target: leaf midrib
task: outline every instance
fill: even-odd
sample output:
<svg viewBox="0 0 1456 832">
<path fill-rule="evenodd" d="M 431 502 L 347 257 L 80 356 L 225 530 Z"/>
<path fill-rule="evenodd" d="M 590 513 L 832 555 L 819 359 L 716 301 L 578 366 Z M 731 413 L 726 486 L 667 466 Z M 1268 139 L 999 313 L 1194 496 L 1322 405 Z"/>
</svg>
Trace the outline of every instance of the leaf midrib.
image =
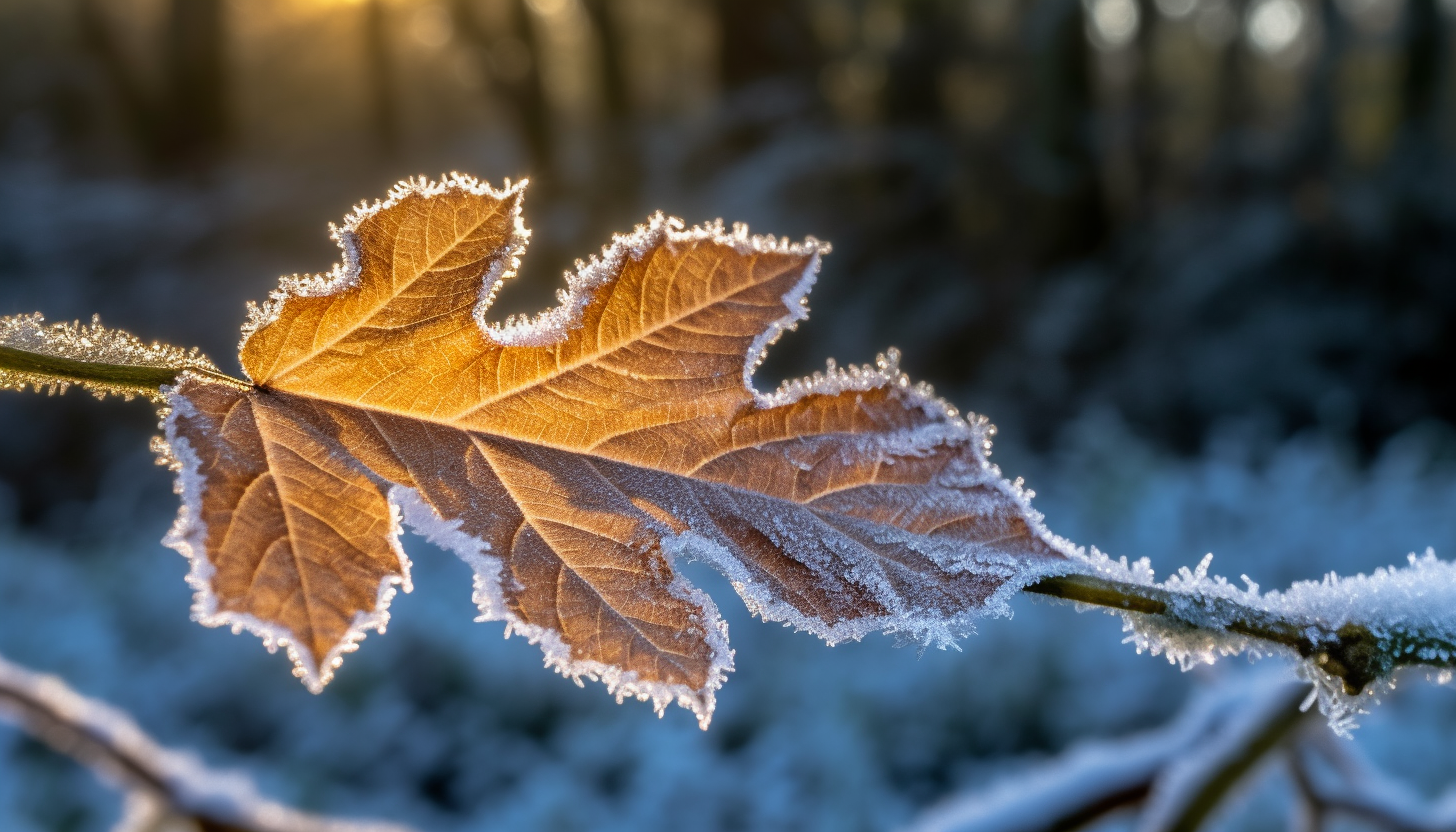
<svg viewBox="0 0 1456 832">
<path fill-rule="evenodd" d="M 584 351 L 576 360 L 565 365 L 558 365 L 553 373 L 539 377 L 492 398 L 474 403 L 469 409 L 446 418 L 430 414 L 394 411 L 378 405 L 330 396 L 326 393 L 292 391 L 282 387 L 259 386 L 297 396 L 319 400 L 338 406 L 353 408 L 390 417 L 413 419 L 461 431 L 467 435 L 474 433 L 548 448 L 592 460 L 599 460 L 681 478 L 694 482 L 705 483 L 804 507 L 817 513 L 812 503 L 835 492 L 874 483 L 865 482 L 816 494 L 811 500 L 800 502 L 791 498 L 744 488 L 716 480 L 708 479 L 697 475 L 698 468 L 686 473 L 645 465 L 635 461 L 615 458 L 598 452 L 596 447 L 588 448 L 574 447 L 544 440 L 540 437 L 530 437 L 503 432 L 475 429 L 459 425 L 460 420 L 491 405 L 545 385 L 573 371 L 597 362 L 610 355 L 733 297 L 782 276 L 788 269 L 774 271 L 770 276 L 747 285 L 734 285 L 726 292 L 709 296 L 700 302 L 635 333 L 632 338 L 599 351 Z M 487 347 L 479 356 L 485 356 L 491 347 L 502 350 L 511 348 L 499 343 L 477 327 L 477 331 Z M 711 458 L 717 458 L 737 450 L 791 440 L 796 437 L 786 437 L 764 443 L 734 448 L 716 454 Z M 620 280 L 613 280 L 596 288 L 615 292 L 621 285 Z M 756 408 L 753 391 L 745 388 L 745 401 Z M 654 247 L 649 257 L 657 257 L 663 249 L 661 245 Z M 724 259 L 720 256 L 709 271 L 717 270 Z M 386 305 L 387 301 L 372 311 L 366 321 Z M 860 435 L 845 431 L 834 431 L 833 434 Z M 509 244 L 505 244 L 491 252 L 493 256 Z M 786 316 L 792 311 L 786 302 L 784 308 Z M 673 278 L 683 265 L 681 261 L 677 264 Z M 813 267 L 813 258 L 805 266 L 805 270 Z M 350 333 L 346 333 L 331 343 L 343 340 Z M 428 272 L 427 268 L 420 271 L 420 276 Z"/>
</svg>

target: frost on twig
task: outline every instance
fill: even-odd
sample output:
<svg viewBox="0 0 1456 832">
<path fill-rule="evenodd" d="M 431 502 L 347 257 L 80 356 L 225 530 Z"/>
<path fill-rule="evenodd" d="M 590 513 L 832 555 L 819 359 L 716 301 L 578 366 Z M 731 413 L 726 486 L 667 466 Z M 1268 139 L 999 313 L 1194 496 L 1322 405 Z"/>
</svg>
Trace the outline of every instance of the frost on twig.
<svg viewBox="0 0 1456 832">
<path fill-rule="evenodd" d="M 1270 745 L 1277 743 L 1293 720 L 1303 691 L 1268 674 L 1246 674 L 1243 678 L 1218 685 L 1197 695 L 1171 723 L 1158 729 L 1116 741 L 1096 741 L 1076 747 L 1041 768 L 1007 777 L 984 789 L 961 795 L 927 811 L 905 832 L 1026 832 L 1083 828 L 1111 814 L 1146 804 L 1147 808 L 1137 828 L 1149 832 L 1192 827 L 1220 800 Z"/>
<path fill-rule="evenodd" d="M 0 389 L 63 391 L 76 384 L 101 397 L 112 393 L 128 399 L 138 395 L 158 403 L 162 400 L 161 385 L 174 383 L 178 374 L 188 370 L 221 380 L 225 378 L 211 361 L 194 348 L 187 350 L 154 342 L 148 345 L 123 330 L 105 328 L 96 315 L 88 325 L 79 322 L 46 324 L 41 313 L 0 317 Z"/>
<path fill-rule="evenodd" d="M 1184 568 L 1165 581 L 1158 582 L 1148 561 L 1113 560 L 1094 549 L 1081 557 L 1081 571 L 1028 587 L 1031 591 L 1112 609 L 1123 616 L 1129 643 L 1187 669 L 1239 653 L 1288 655 L 1298 660 L 1297 673 L 1314 686 L 1304 707 L 1317 703 L 1337 734 L 1348 735 L 1358 716 L 1394 686 L 1394 670 L 1411 665 L 1427 667 L 1438 682 L 1449 682 L 1456 657 L 1456 564 L 1438 559 L 1432 551 L 1410 556 L 1408 566 L 1379 568 L 1369 575 L 1343 577 L 1330 573 L 1321 581 L 1301 581 L 1284 590 L 1264 592 L 1245 576 L 1243 588 L 1209 572 L 1211 555 L 1193 569 Z"/>
<path fill-rule="evenodd" d="M 115 832 L 129 832 L 174 827 L 168 822 L 179 821 L 207 830 L 234 830 L 238 832 L 411 832 L 407 827 L 389 823 L 345 821 L 303 813 L 263 798 L 244 774 L 211 770 L 192 754 L 165 748 L 145 733 L 123 712 L 77 693 L 57 677 L 35 673 L 0 657 L 0 716 L 7 717 L 50 746 L 80 762 L 127 792 L 124 815 Z"/>
</svg>

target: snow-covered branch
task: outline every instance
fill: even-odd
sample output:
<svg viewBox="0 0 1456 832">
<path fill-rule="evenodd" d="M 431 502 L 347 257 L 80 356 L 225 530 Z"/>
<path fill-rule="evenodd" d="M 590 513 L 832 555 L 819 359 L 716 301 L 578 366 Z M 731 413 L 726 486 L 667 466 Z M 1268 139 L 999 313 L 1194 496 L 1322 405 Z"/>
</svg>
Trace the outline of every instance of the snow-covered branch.
<svg viewBox="0 0 1456 832">
<path fill-rule="evenodd" d="M 1139 649 L 1162 655 L 1187 667 L 1237 653 L 1280 653 L 1299 659 L 1299 675 L 1315 684 L 1315 696 L 1338 733 L 1348 731 L 1355 715 L 1388 686 L 1396 669 L 1412 664 L 1438 669 L 1448 679 L 1456 659 L 1456 565 L 1439 560 L 1429 551 L 1423 556 L 1411 555 L 1409 566 L 1376 570 L 1373 574 L 1342 578 L 1331 574 L 1320 582 L 1300 582 L 1283 591 L 1265 592 L 1246 578 L 1243 588 L 1211 574 L 1207 557 L 1196 569 L 1184 568 L 1164 582 L 1157 581 L 1147 561 L 1112 560 L 1094 549 L 1086 553 L 1053 536 L 1022 497 L 1019 487 L 997 479 L 1003 500 L 999 505 L 1035 525 L 1043 543 L 1056 540 L 1054 556 L 1030 555 L 1009 544 L 1006 551 L 996 553 L 995 569 L 987 569 L 972 558 L 972 569 L 986 569 L 979 579 L 991 582 L 986 586 L 999 586 L 1018 570 L 1022 580 L 1035 580 L 1026 591 L 1110 609 L 1123 615 L 1131 640 Z M 207 379 L 207 383 L 245 391 L 251 389 L 244 382 L 223 376 L 199 353 L 156 344 L 145 344 L 130 335 L 93 323 L 46 325 L 38 314 L 0 319 L 0 387 L 35 386 L 62 389 L 69 384 L 80 384 L 99 394 L 147 395 L 160 402 L 160 386 L 186 376 Z M 742 557 L 753 558 L 748 549 L 730 557 L 714 554 L 729 537 L 719 537 L 703 550 L 727 573 L 755 609 L 767 616 L 791 620 L 833 642 L 865 632 L 854 627 L 880 628 L 893 619 L 894 632 L 921 632 L 929 640 L 950 640 L 955 622 L 990 609 L 984 595 L 969 594 L 960 600 L 961 607 L 949 611 L 936 607 L 916 608 L 912 593 L 902 597 L 888 579 L 863 584 L 883 587 L 888 594 L 874 601 L 875 609 L 919 609 L 916 614 L 899 613 L 882 621 L 880 613 L 824 619 L 801 616 L 794 605 L 774 595 L 769 582 L 751 580 Z M 190 448 L 192 442 L 222 441 L 213 421 L 203 418 L 189 420 L 192 439 L 176 432 L 177 413 L 168 422 L 168 443 L 159 444 L 161 456 L 179 472 L 179 487 L 188 500 L 201 499 L 201 483 L 214 481 L 187 474 L 179 457 L 172 454 L 172 447 Z M 702 642 L 705 680 L 690 694 L 670 693 L 676 681 L 650 695 L 655 702 L 673 701 L 706 703 L 696 707 L 705 725 L 711 706 L 711 693 L 722 680 L 727 644 Z M 859 565 L 835 561 L 834 574 L 821 574 L 813 579 L 826 581 L 821 590 L 845 596 L 835 601 L 853 606 L 865 602 L 844 588 L 881 569 L 874 557 Z M 859 390 L 909 384 L 888 359 L 878 370 L 834 375 L 834 383 L 819 392 Z M 321 687 L 335 658 L 352 645 L 353 636 L 343 631 L 318 644 L 312 660 L 321 673 L 310 672 L 305 661 L 302 677 Z M 961 559 L 970 545 L 959 541 L 934 540 L 912 531 L 896 545 L 923 546 L 957 570 L 965 568 Z M 358 590 L 359 597 L 384 599 L 403 574 L 393 571 L 399 562 L 392 551 L 380 560 L 382 572 L 371 577 L 379 586 Z M 819 530 L 818 520 L 803 514 L 806 505 L 795 496 L 767 495 L 778 522 L 784 516 L 801 516 L 809 530 Z M 930 443 L 907 452 L 913 458 L 955 435 L 963 442 L 971 434 L 943 433 L 952 422 L 934 422 L 933 429 L 916 440 Z M 782 547 L 785 554 L 805 565 L 813 560 L 808 550 L 794 551 L 795 535 L 768 536 L 773 547 Z M 722 228 L 708 227 L 682 233 L 699 242 L 710 239 L 730 247 L 743 243 L 736 237 L 717 238 Z M 982 506 L 967 516 L 990 524 L 988 532 L 1000 533 L 1002 520 L 988 520 L 997 511 Z M 940 408 L 937 418 L 952 419 L 953 411 L 924 394 L 916 393 L 919 406 Z M 200 557 L 201 545 L 179 532 L 173 539 L 186 549 L 189 557 Z M 482 549 L 467 535 L 458 551 L 468 560 Z M 389 508 L 363 488 L 360 498 L 375 506 L 383 519 Z M 676 227 L 669 222 L 652 232 L 666 241 Z M 927 598 L 942 592 L 946 587 L 927 585 L 916 591 Z M 271 622 L 268 633 L 283 633 L 296 624 Z M 489 602 L 489 616 L 504 615 L 508 605 Z M 907 529 L 896 530 L 889 520 L 877 533 L 902 535 Z M 273 417 L 287 421 L 304 418 L 297 413 L 280 411 Z M 591 281 L 606 280 L 607 268 L 598 264 Z M 490 337 L 502 345 L 519 336 L 496 333 Z M 958 491 L 927 500 L 960 500 L 965 496 Z M 329 454 L 352 454 L 356 450 L 335 444 Z M 182 517 L 200 518 L 196 508 L 185 508 Z M 764 407 L 778 407 L 790 400 L 765 400 Z M 666 609 L 679 602 L 670 599 L 653 601 Z M 1042 578 L 1055 568 L 1063 568 L 1066 574 Z M 644 681 L 631 689 L 640 694 L 649 689 Z M 795 305 L 785 321 L 796 320 L 799 307 Z M 201 529 L 189 520 L 177 529 Z M 869 552 L 855 543 L 845 543 L 857 552 Z M 1000 476 L 990 468 L 975 475 Z M 419 517 L 438 517 L 434 507 Z M 807 256 L 818 250 L 812 246 L 798 253 Z M 329 279 L 347 283 L 342 272 Z M 946 574 L 929 580 L 950 583 Z M 884 517 L 899 516 L 883 506 Z M 216 623 L 224 619 L 203 618 L 206 623 Z M 859 445 L 845 453 L 862 453 Z M 671 476 L 690 476 L 673 469 Z M 771 249 L 777 242 L 759 241 Z M 702 528 L 717 527 L 705 519 Z M 416 419 L 420 414 L 394 414 Z M 573 499 L 586 500 L 586 490 Z M 355 612 L 379 613 L 364 607 Z M 349 262 L 350 250 L 345 246 L 345 262 Z M 792 467 L 809 462 L 787 461 Z M 309 292 L 323 290 L 309 283 Z M 463 514 L 450 522 L 465 522 Z M 508 512 L 516 510 L 505 505 L 501 510 Z M 636 675 L 642 669 L 622 672 Z M 801 291 L 807 291 L 806 276 Z M 513 625 L 515 633 L 525 631 Z M 931 569 L 926 575 L 940 574 Z"/>
<path fill-rule="evenodd" d="M 1283 653 L 1300 659 L 1300 675 L 1313 683 L 1320 706 L 1338 732 L 1347 732 L 1365 700 L 1373 699 L 1389 684 L 1394 670 L 1405 665 L 1439 668 L 1441 681 L 1450 679 L 1450 668 L 1456 661 L 1456 564 L 1437 559 L 1433 552 L 1409 556 L 1409 566 L 1376 569 L 1373 574 L 1342 578 L 1332 573 L 1319 582 L 1300 582 L 1283 591 L 1264 592 L 1245 576 L 1243 588 L 1208 573 L 1211 555 L 1195 569 L 1184 568 L 1167 580 L 1158 583 L 1146 558 L 1130 564 L 1124 559 L 1115 561 L 1093 550 L 1077 573 L 1046 579 L 1027 587 L 1027 591 L 1117 611 L 1123 615 L 1130 640 L 1138 647 L 1187 667 L 1240 653 Z"/>
<path fill-rule="evenodd" d="M 1259 674 L 1202 691 L 1168 726 L 1121 740 L 1093 742 L 1071 749 L 1040 769 L 1008 776 L 985 789 L 960 796 L 926 812 L 907 832 L 1024 832 L 1079 829 L 1111 813 L 1147 804 L 1138 828 L 1145 832 L 1194 829 L 1253 765 L 1283 739 L 1300 714 L 1299 705 L 1304 693 L 1300 686 Z"/>
<path fill-rule="evenodd" d="M 78 385 L 99 395 L 116 394 L 128 398 L 139 396 L 160 402 L 161 387 L 175 384 L 182 373 L 191 373 L 228 386 L 246 388 L 246 383 L 223 374 L 200 352 L 157 343 L 146 344 L 126 332 L 103 327 L 97 317 L 85 325 L 78 323 L 45 324 L 43 316 L 38 314 L 0 317 L 0 388 L 23 389 L 27 387 L 64 392 L 69 386 Z"/>
<path fill-rule="evenodd" d="M 126 812 L 117 832 L 164 828 L 168 819 L 185 820 L 207 832 L 411 832 L 407 827 L 389 823 L 345 821 L 303 813 L 263 798 L 244 774 L 211 770 L 192 754 L 163 747 L 141 730 L 129 716 L 107 705 L 79 694 L 58 677 L 36 673 L 0 657 L 0 716 L 6 716 L 40 740 L 91 768 L 99 775 L 127 791 Z"/>
<path fill-rule="evenodd" d="M 1311 741 L 1299 744 L 1290 754 L 1291 774 L 1319 815 L 1342 815 L 1359 820 L 1376 828 L 1401 832 L 1456 832 L 1456 791 L 1448 791 L 1435 801 L 1427 801 L 1408 786 L 1392 778 L 1369 763 L 1350 744 L 1329 742 L 1327 737 L 1314 737 Z"/>
</svg>

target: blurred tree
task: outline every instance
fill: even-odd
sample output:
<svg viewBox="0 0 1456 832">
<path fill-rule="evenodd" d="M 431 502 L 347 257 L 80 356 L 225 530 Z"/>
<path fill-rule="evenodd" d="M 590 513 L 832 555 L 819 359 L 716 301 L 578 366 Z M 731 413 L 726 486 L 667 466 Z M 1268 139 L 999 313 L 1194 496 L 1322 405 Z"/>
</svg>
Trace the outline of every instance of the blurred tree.
<svg viewBox="0 0 1456 832">
<path fill-rule="evenodd" d="M 171 0 L 166 20 L 164 69 L 171 152 L 182 162 L 214 160 L 223 148 L 228 137 L 224 0 Z"/>
<path fill-rule="evenodd" d="M 1406 0 L 1407 11 L 1402 33 L 1405 53 L 1405 70 L 1401 93 L 1402 111 L 1398 122 L 1408 130 L 1429 132 L 1436 126 L 1433 122 L 1438 110 L 1444 61 L 1450 57 L 1447 53 L 1448 28 L 1442 19 L 1437 0 Z"/>
<path fill-rule="evenodd" d="M 450 7 L 455 28 L 484 71 L 480 74 L 490 81 L 488 88 L 511 112 L 517 125 L 527 162 L 524 173 L 529 173 L 540 199 L 548 199 L 556 174 L 554 138 L 549 107 L 542 81 L 540 44 L 529 18 L 531 13 L 524 0 L 493 0 L 484 6 L 476 0 L 451 0 Z"/>
<path fill-rule="evenodd" d="M 1419 418 L 1456 419 L 1456 397 L 1441 380 L 1451 356 L 1453 237 L 1450 15 L 1439 0 L 659 0 L 363 0 L 357 4 L 274 0 L 73 0 L 56 14 L 38 0 L 18 0 L 2 8 L 6 147 L 105 176 L 137 174 L 111 165 L 130 153 L 151 170 L 126 181 L 141 191 L 193 171 L 245 170 L 268 193 L 236 198 L 259 212 L 227 231 L 184 230 L 205 212 L 181 211 L 188 222 L 134 222 L 117 239 L 196 235 L 176 244 L 96 245 L 48 272 L 40 234 L 0 240 L 0 270 L 27 286 L 60 285 L 52 271 L 66 271 L 74 298 L 112 291 L 120 274 L 193 274 L 252 256 L 262 271 L 301 268 L 314 255 L 290 229 L 321 221 L 324 196 L 368 193 L 399 176 L 452 169 L 532 178 L 533 266 L 548 277 L 654 208 L 749 219 L 835 241 L 834 280 L 816 294 L 816 318 L 858 323 L 778 345 L 766 373 L 810 370 L 824 353 L 859 357 L 888 342 L 902 346 L 913 371 L 1021 426 L 1024 437 L 1042 444 L 1092 400 L 1123 410 L 1143 435 L 1195 452 L 1212 426 L 1259 412 L 1280 433 L 1323 423 L 1329 413 L 1370 448 Z M 551 300 L 546 278 L 505 297 L 524 312 Z M 1279 43 L 1255 37 L 1254 19 L 1283 21 Z M 64 28 L 80 52 L 46 45 L 45 31 Z M 231 288 L 226 303 L 258 294 L 256 282 Z M 221 193 L 206 196 L 220 212 L 238 208 Z M 172 291 L 197 291 L 190 282 L 157 277 Z M 424 39 L 415 24 L 426 16 L 437 25 Z"/>
<path fill-rule="evenodd" d="M 599 74 L 604 114 L 600 140 L 595 146 L 599 159 L 592 187 L 592 215 L 610 224 L 612 215 L 619 207 L 636 207 L 640 199 L 643 169 L 639 155 L 640 141 L 637 134 L 627 66 L 626 41 L 621 23 L 609 0 L 582 0 L 597 38 L 601 65 Z"/>
<path fill-rule="evenodd" d="M 1101 182 L 1093 132 L 1098 114 L 1084 4 L 1078 0 L 1040 0 L 1029 23 L 1028 68 L 1033 77 L 1034 107 L 1031 184 L 1043 199 L 1035 257 L 1040 264 L 1048 265 L 1095 252 L 1105 244 L 1109 233 L 1108 201 Z"/>
<path fill-rule="evenodd" d="M 372 124 L 376 142 L 385 156 L 394 156 L 400 151 L 399 118 L 395 90 L 395 68 L 389 40 L 390 29 L 385 0 L 367 0 L 363 30 Z"/>
<path fill-rule="evenodd" d="M 803 0 L 715 0 L 716 19 L 720 40 L 720 81 L 729 95 L 764 81 L 782 81 L 791 79 L 812 84 L 819 68 L 819 57 L 812 29 L 808 22 Z"/>
<path fill-rule="evenodd" d="M 177 170 L 202 168 L 219 160 L 229 138 L 228 101 L 226 85 L 226 44 L 223 0 L 169 0 L 161 34 L 160 88 L 149 90 L 143 80 L 147 73 L 123 48 L 99 0 L 74 0 L 81 39 L 102 70 L 136 146 L 148 163 L 163 169 Z"/>
</svg>

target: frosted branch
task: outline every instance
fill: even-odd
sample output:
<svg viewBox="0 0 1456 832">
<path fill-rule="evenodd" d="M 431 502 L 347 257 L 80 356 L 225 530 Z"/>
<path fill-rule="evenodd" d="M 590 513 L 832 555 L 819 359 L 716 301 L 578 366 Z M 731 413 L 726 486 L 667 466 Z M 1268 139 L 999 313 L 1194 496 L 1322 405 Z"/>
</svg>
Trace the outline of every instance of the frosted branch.
<svg viewBox="0 0 1456 832">
<path fill-rule="evenodd" d="M 1282 742 L 1304 714 L 1300 706 L 1306 694 L 1300 685 L 1286 684 L 1272 687 L 1251 699 L 1242 711 L 1233 715 L 1225 725 L 1192 753 L 1178 757 L 1161 773 L 1138 825 L 1139 832 L 1190 832 L 1200 828 L 1239 782 L 1272 750 Z"/>
<path fill-rule="evenodd" d="M 1165 582 L 1156 582 L 1148 562 L 1113 561 L 1094 551 L 1073 574 L 1044 579 L 1027 587 L 1026 591 L 1113 610 L 1123 615 L 1130 640 L 1140 649 L 1163 655 L 1186 668 L 1238 653 L 1284 653 L 1301 659 L 1300 674 L 1316 686 L 1313 694 L 1337 731 L 1345 734 L 1353 725 L 1352 717 L 1389 685 L 1395 670 L 1406 665 L 1439 668 L 1443 681 L 1456 663 L 1456 565 L 1437 559 L 1432 552 L 1409 556 L 1409 566 L 1377 569 L 1373 574 L 1342 578 L 1332 574 L 1319 582 L 1300 582 L 1283 591 L 1261 593 L 1256 583 L 1241 588 L 1208 573 L 1208 557 L 1195 569 L 1184 568 Z"/>
<path fill-rule="evenodd" d="M 1456 792 L 1450 791 L 1434 801 L 1427 801 L 1407 786 L 1392 778 L 1368 762 L 1350 744 L 1322 742 L 1318 738 L 1291 753 L 1290 768 L 1295 781 L 1323 815 L 1338 814 L 1361 821 L 1376 828 L 1404 832 L 1456 832 Z M 1322 767 L 1310 766 L 1312 755 L 1327 764 Z"/>
<path fill-rule="evenodd" d="M 303 813 L 263 798 L 244 774 L 212 770 L 191 754 L 163 747 L 144 732 L 125 713 L 75 692 L 58 677 L 35 673 L 0 657 L 0 713 L 56 750 L 77 760 L 128 793 L 125 816 L 118 830 L 162 828 L 159 822 L 169 818 L 185 818 L 205 830 L 236 832 L 411 832 L 407 827 L 388 823 L 346 821 Z"/>
<path fill-rule="evenodd" d="M 160 403 L 162 386 L 175 384 L 180 374 L 189 372 L 226 384 L 246 388 L 246 383 L 222 374 L 211 361 L 197 351 L 156 343 L 147 344 L 124 331 L 103 327 L 96 317 L 88 324 L 75 323 L 45 324 L 41 313 L 0 318 L 0 389 L 41 389 L 62 393 L 71 385 L 81 386 L 100 396 L 115 394 L 129 399 L 137 395 Z"/>
<path fill-rule="evenodd" d="M 1295 685 L 1273 681 L 1265 674 L 1219 685 L 1196 696 L 1172 722 L 1162 728 L 1116 741 L 1095 741 L 1071 749 L 1043 767 L 1009 776 L 985 789 L 959 796 L 926 812 L 905 832 L 1025 832 L 1080 829 L 1114 813 L 1149 802 L 1142 829 L 1192 828 L 1176 824 L 1179 820 L 1196 822 L 1223 797 L 1252 763 L 1274 746 L 1297 714 L 1302 691 Z"/>
</svg>

